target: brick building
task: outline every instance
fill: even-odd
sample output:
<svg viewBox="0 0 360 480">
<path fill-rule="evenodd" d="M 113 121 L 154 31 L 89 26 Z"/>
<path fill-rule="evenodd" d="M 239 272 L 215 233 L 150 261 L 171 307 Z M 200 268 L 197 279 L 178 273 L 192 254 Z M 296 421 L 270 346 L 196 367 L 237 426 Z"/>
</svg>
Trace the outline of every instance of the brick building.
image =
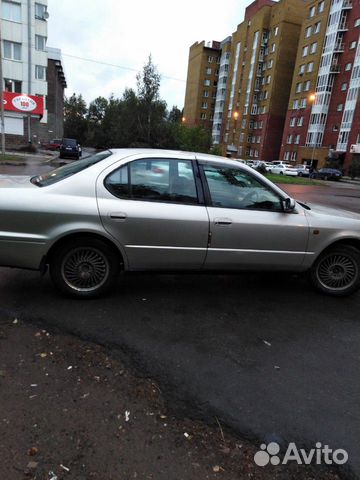
<svg viewBox="0 0 360 480">
<path fill-rule="evenodd" d="M 360 157 L 360 109 L 359 100 L 360 78 L 360 0 L 316 0 L 306 3 L 306 17 L 304 21 L 300 39 L 282 143 L 281 158 L 295 163 L 306 163 L 315 167 L 322 167 L 330 159 L 334 160 L 347 172 L 355 157 Z"/>
<path fill-rule="evenodd" d="M 304 12 L 302 0 L 283 0 L 276 2 L 269 0 L 256 0 L 246 8 L 244 21 L 240 23 L 232 36 L 222 41 L 218 52 L 219 74 L 216 82 L 215 105 L 211 102 L 211 107 L 200 98 L 205 94 L 199 84 L 197 90 L 197 95 L 192 97 L 187 94 L 185 100 L 185 112 L 192 112 L 190 123 L 196 123 L 207 115 L 212 122 L 204 125 L 212 129 L 213 143 L 221 145 L 224 154 L 229 156 L 267 160 L 278 158 L 279 154 L 293 71 Z M 189 60 L 187 92 L 191 89 L 195 92 L 197 78 L 194 71 L 194 62 Z M 190 60 L 192 60 L 194 45 L 190 50 Z M 194 108 L 193 98 L 198 102 Z"/>
<path fill-rule="evenodd" d="M 211 130 L 212 126 L 218 82 L 220 57 L 221 53 L 219 42 L 214 41 L 206 43 L 204 41 L 200 43 L 197 42 L 190 47 L 184 110 L 184 121 L 188 125 L 192 126 L 201 125 Z"/>
</svg>

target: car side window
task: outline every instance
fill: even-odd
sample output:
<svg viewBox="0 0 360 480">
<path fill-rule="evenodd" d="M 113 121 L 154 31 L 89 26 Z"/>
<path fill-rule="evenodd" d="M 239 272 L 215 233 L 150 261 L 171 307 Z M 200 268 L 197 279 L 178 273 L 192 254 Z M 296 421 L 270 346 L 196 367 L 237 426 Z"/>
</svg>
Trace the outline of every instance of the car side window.
<svg viewBox="0 0 360 480">
<path fill-rule="evenodd" d="M 225 208 L 248 209 L 261 210 L 282 211 L 282 206 L 279 196 L 269 188 L 247 172 L 231 166 L 227 167 L 204 164 L 202 167 L 208 184 L 212 206 Z"/>
<path fill-rule="evenodd" d="M 163 159 L 141 159 L 129 163 L 116 170 L 105 179 L 105 187 L 114 195 L 120 198 L 127 198 L 137 200 L 155 201 L 176 203 L 197 204 L 198 200 L 196 185 L 191 160 Z"/>
</svg>

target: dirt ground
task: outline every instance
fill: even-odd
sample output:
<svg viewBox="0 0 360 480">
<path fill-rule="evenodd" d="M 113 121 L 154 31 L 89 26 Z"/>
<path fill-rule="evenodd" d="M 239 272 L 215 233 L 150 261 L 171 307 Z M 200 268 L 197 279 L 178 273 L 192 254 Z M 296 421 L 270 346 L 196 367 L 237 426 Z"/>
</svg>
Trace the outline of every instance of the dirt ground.
<svg viewBox="0 0 360 480">
<path fill-rule="evenodd" d="M 179 417 L 163 397 L 160 387 L 152 380 L 141 376 L 125 367 L 117 355 L 96 344 L 85 342 L 73 336 L 44 330 L 35 325 L 26 324 L 19 320 L 4 321 L 0 320 L 0 480 L 62 480 L 109 480 L 152 479 L 156 480 L 249 479 L 321 479 L 334 480 L 340 478 L 336 473 L 307 466 L 277 466 L 257 467 L 253 459 L 258 447 L 233 435 L 216 418 L 211 426 L 201 422 Z"/>
</svg>

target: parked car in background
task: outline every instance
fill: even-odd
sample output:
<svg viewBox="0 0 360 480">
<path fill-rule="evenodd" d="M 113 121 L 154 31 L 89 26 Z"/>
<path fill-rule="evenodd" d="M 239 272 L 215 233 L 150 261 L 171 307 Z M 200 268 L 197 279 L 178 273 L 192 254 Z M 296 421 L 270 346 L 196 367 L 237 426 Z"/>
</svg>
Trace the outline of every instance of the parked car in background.
<svg viewBox="0 0 360 480">
<path fill-rule="evenodd" d="M 66 138 L 65 137 L 62 141 L 60 148 L 60 158 L 72 158 L 79 159 L 82 154 L 81 148 L 76 139 Z"/>
<path fill-rule="evenodd" d="M 273 166 L 272 162 L 264 162 L 266 171 L 269 172 L 271 171 L 271 169 Z"/>
<path fill-rule="evenodd" d="M 297 176 L 298 174 L 297 170 L 292 166 L 284 164 L 280 164 L 272 166 L 269 172 L 273 174 L 287 175 L 292 176 Z"/>
<path fill-rule="evenodd" d="M 309 177 L 310 175 L 310 167 L 307 165 L 299 165 L 301 164 L 295 166 L 296 171 L 297 170 L 299 178 L 300 177 Z"/>
<path fill-rule="evenodd" d="M 326 180 L 334 180 L 338 181 L 340 180 L 342 176 L 342 172 L 340 170 L 331 168 L 322 168 L 318 171 L 315 171 L 311 173 L 311 178 Z"/>
<path fill-rule="evenodd" d="M 61 139 L 54 139 L 47 142 L 43 142 L 41 145 L 42 148 L 46 150 L 56 151 L 61 149 L 60 148 L 62 141 Z"/>
<path fill-rule="evenodd" d="M 322 292 L 337 296 L 349 295 L 360 288 L 360 215 L 319 206 L 312 207 L 299 203 L 257 171 L 231 159 L 198 153 L 147 149 L 115 149 L 99 153 L 35 177 L 8 177 L 0 180 L 0 265 L 4 266 L 45 271 L 49 267 L 53 283 L 64 293 L 79 298 L 90 298 L 102 294 L 114 284 L 120 271 L 249 271 L 309 271 L 313 285 Z"/>
</svg>

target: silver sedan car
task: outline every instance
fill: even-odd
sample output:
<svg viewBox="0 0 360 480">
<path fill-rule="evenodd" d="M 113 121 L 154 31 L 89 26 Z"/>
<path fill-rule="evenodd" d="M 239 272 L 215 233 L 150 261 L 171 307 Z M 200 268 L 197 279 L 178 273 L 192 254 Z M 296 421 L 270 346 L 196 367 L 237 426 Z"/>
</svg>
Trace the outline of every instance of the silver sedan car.
<svg viewBox="0 0 360 480">
<path fill-rule="evenodd" d="M 83 298 L 98 296 L 110 288 L 120 271 L 239 271 L 243 270 L 276 271 L 309 271 L 311 280 L 315 287 L 325 293 L 340 296 L 350 294 L 360 288 L 360 215 L 332 210 L 322 207 L 314 208 L 297 202 L 259 173 L 239 162 L 204 154 L 144 149 L 121 149 L 106 151 L 32 178 L 7 177 L 0 180 L 0 265 L 44 271 L 49 267 L 52 281 L 64 293 Z"/>
</svg>

